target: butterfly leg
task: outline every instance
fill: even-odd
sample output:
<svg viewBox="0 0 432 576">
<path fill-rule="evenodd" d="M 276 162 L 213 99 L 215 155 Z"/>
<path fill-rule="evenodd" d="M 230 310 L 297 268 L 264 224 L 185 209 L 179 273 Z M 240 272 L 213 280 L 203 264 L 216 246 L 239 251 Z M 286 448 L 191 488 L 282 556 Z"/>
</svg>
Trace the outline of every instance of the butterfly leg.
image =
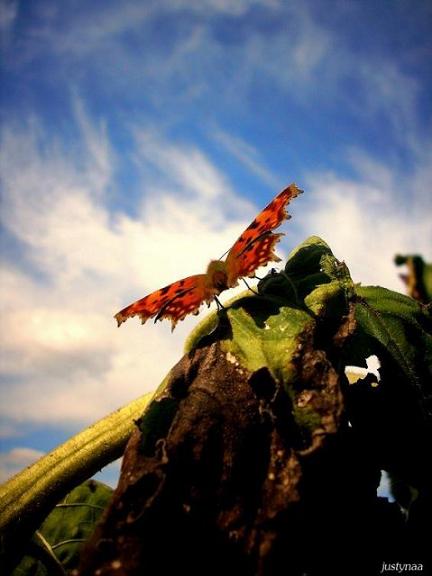
<svg viewBox="0 0 432 576">
<path fill-rule="evenodd" d="M 244 278 L 242 278 L 242 280 L 248 289 L 252 292 L 257 295 L 259 295 L 258 292 L 250 287 Z"/>
<path fill-rule="evenodd" d="M 216 295 L 214 297 L 215 303 L 216 301 L 218 311 L 226 309 L 220 301 Z"/>
</svg>

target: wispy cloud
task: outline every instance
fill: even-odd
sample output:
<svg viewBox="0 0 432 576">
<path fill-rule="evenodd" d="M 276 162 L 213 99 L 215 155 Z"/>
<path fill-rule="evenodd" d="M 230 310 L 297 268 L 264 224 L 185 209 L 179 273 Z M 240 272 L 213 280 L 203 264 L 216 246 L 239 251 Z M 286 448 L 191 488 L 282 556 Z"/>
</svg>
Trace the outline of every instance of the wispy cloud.
<svg viewBox="0 0 432 576">
<path fill-rule="evenodd" d="M 419 123 L 417 105 L 420 92 L 420 87 L 418 81 L 401 70 L 395 62 L 391 62 L 384 60 L 378 61 L 361 61 L 357 72 L 363 88 L 362 97 L 353 100 L 353 105 L 358 115 L 367 124 L 371 118 L 381 118 L 387 121 L 395 143 L 400 144 L 415 153 L 419 152 L 419 135 L 425 128 Z"/>
<path fill-rule="evenodd" d="M 72 9 L 67 5 L 53 8 L 48 16 L 46 5 L 36 6 L 33 22 L 25 34 L 19 36 L 8 60 L 10 67 L 17 68 L 24 67 L 39 59 L 49 60 L 52 66 L 67 73 L 68 81 L 79 82 L 93 74 L 110 85 L 111 90 L 128 88 L 128 93 L 145 86 L 146 98 L 150 97 L 155 105 L 172 99 L 183 100 L 186 94 L 194 101 L 214 96 L 225 101 L 241 100 L 245 104 L 247 92 L 260 76 L 293 93 L 303 92 L 304 85 L 317 73 L 322 74 L 322 69 L 331 53 L 332 35 L 313 18 L 305 5 L 293 3 L 288 6 L 276 1 L 196 2 L 173 0 L 161 3 L 142 3 L 130 0 L 119 5 L 112 2 L 105 3 L 103 11 L 95 6 L 93 12 Z M 273 24 L 270 30 L 260 24 L 263 9 L 272 19 Z M 227 33 L 223 26 L 228 23 L 231 27 L 241 25 L 237 34 Z M 230 49 L 229 58 L 226 58 L 227 42 Z"/>
<path fill-rule="evenodd" d="M 113 2 L 104 3 L 104 9 L 75 10 L 69 3 L 52 9 L 48 17 L 46 5 L 36 6 L 32 25 L 17 37 L 8 61 L 13 70 L 25 69 L 31 62 L 48 61 L 64 81 L 64 86 L 97 83 L 95 89 L 105 94 L 103 86 L 109 86 L 109 97 L 149 103 L 168 121 L 176 122 L 180 111 L 188 110 L 198 103 L 214 110 L 228 109 L 256 113 L 255 91 L 269 90 L 282 95 L 286 105 L 311 106 L 334 112 L 344 109 L 346 123 L 348 111 L 352 120 L 370 125 L 385 120 L 394 132 L 394 138 L 401 142 L 411 139 L 417 121 L 415 112 L 419 94 L 419 83 L 393 59 L 381 54 L 377 57 L 356 50 L 340 31 L 340 22 L 322 18 L 312 4 L 303 2 L 229 2 L 173 0 L 160 3 L 142 3 L 130 0 L 119 5 Z M 353 20 L 356 16 L 356 8 L 344 10 Z M 6 14 L 14 14 L 9 7 Z"/>
</svg>

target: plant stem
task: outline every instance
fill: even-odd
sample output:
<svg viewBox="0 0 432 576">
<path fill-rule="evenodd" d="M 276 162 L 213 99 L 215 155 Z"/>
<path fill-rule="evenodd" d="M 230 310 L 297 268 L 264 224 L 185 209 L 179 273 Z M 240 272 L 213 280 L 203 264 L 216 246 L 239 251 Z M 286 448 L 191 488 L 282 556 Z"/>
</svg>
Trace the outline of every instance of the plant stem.
<svg viewBox="0 0 432 576">
<path fill-rule="evenodd" d="M 134 428 L 134 420 L 140 417 L 152 398 L 154 393 L 148 393 L 124 407 L 112 413 L 68 440 L 64 443 L 12 478 L 0 487 L 0 530 L 2 537 L 1 544 L 2 552 L 7 552 L 7 548 L 16 547 L 18 541 L 23 543 L 31 536 L 54 506 L 74 487 L 120 456 Z"/>
</svg>

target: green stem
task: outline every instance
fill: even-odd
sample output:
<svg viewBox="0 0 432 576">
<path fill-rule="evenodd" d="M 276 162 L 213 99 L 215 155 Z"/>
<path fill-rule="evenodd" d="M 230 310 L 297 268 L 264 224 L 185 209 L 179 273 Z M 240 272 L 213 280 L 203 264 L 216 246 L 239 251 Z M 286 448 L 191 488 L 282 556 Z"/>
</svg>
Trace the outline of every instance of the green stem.
<svg viewBox="0 0 432 576">
<path fill-rule="evenodd" d="M 17 546 L 17 540 L 23 543 L 31 536 L 54 506 L 74 487 L 120 456 L 134 428 L 134 420 L 140 417 L 152 399 L 154 393 L 148 393 L 133 402 L 109 415 L 73 437 L 12 478 L 0 487 L 0 526 L 2 551 L 7 553 L 9 548 Z"/>
</svg>

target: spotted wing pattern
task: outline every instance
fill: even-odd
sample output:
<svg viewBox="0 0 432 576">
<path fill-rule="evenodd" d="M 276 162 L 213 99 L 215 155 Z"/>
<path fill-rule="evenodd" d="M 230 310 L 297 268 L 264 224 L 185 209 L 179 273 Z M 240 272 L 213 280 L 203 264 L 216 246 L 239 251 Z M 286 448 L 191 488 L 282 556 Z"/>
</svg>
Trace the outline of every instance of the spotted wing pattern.
<svg viewBox="0 0 432 576">
<path fill-rule="evenodd" d="M 156 321 L 160 319 L 166 318 L 171 320 L 173 330 L 177 322 L 189 314 L 197 314 L 201 305 L 204 301 L 211 300 L 207 295 L 205 280 L 206 274 L 201 274 L 188 277 L 178 281 L 152 293 L 128 306 L 116 314 L 115 317 L 119 326 L 129 318 L 137 315 L 140 317 L 143 324 L 150 318 L 154 317 Z"/>
<path fill-rule="evenodd" d="M 254 271 L 259 267 L 271 261 L 280 261 L 274 252 L 274 247 L 283 234 L 275 234 L 271 231 L 276 228 L 286 219 L 291 218 L 286 209 L 287 204 L 302 192 L 295 184 L 291 184 L 277 195 L 250 224 L 233 245 L 228 254 L 226 261 L 228 276 L 228 283 L 231 287 L 236 284 L 237 279 L 246 276 L 253 276 Z"/>
<path fill-rule="evenodd" d="M 282 233 L 278 234 L 267 232 L 250 243 L 246 247 L 242 253 L 236 257 L 235 262 L 234 275 L 229 278 L 233 281 L 243 277 L 254 277 L 256 269 L 272 261 L 277 262 L 281 260 L 274 252 L 274 247 L 283 235 Z M 229 275 L 232 270 L 228 270 Z"/>
</svg>

